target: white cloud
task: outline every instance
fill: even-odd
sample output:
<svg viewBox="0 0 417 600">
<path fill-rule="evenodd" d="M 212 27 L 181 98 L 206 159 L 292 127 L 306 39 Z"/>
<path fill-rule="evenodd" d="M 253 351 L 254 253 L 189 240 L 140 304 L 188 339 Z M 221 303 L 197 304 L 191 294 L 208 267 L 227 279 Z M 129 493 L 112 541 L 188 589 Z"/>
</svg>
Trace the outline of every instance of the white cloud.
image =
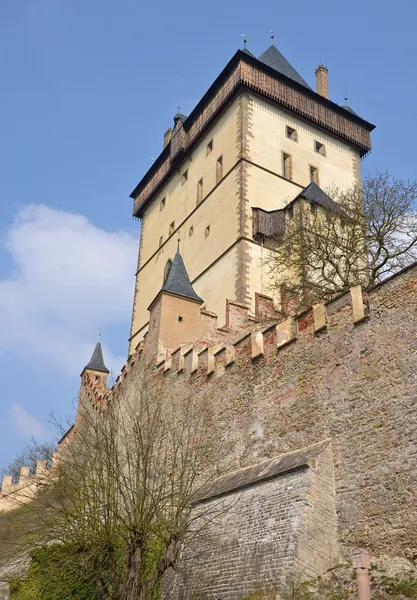
<svg viewBox="0 0 417 600">
<path fill-rule="evenodd" d="M 124 323 L 127 331 L 132 304 L 137 248 L 137 239 L 124 232 L 109 233 L 92 225 L 85 217 L 53 209 L 43 205 L 30 205 L 21 210 L 5 238 L 5 248 L 10 252 L 13 263 L 13 274 L 7 279 L 0 280 L 0 353 L 9 352 L 51 368 L 59 368 L 73 374 L 82 368 L 91 355 L 98 327 L 102 327 L 105 334 L 106 327 Z M 126 357 L 113 356 L 104 345 L 105 357 L 109 367 L 118 372 Z"/>
<path fill-rule="evenodd" d="M 10 414 L 12 422 L 18 433 L 26 437 L 32 437 L 38 439 L 45 439 L 46 435 L 46 431 L 43 425 L 32 416 L 18 403 L 13 403 L 10 410 Z"/>
</svg>

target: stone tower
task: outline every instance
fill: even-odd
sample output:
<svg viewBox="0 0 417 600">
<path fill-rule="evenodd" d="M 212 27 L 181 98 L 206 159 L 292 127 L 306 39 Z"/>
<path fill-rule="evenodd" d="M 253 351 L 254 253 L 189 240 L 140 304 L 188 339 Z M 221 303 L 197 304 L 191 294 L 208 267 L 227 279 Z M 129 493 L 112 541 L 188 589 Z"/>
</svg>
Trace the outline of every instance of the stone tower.
<svg viewBox="0 0 417 600">
<path fill-rule="evenodd" d="M 131 194 L 134 201 L 133 215 L 142 220 L 140 247 L 131 331 L 130 354 L 149 328 L 149 307 L 161 288 L 166 271 L 176 252 L 177 238 L 195 293 L 205 301 L 208 310 L 218 313 L 219 323 L 224 322 L 225 298 L 244 304 L 253 309 L 255 293 L 267 293 L 268 287 L 267 276 L 262 268 L 264 253 L 269 251 L 262 242 L 263 217 L 282 209 L 296 198 L 328 200 L 322 190 L 334 185 L 346 189 L 360 178 L 360 159 L 371 150 L 370 133 L 374 126 L 360 117 L 347 106 L 338 105 L 328 97 L 328 71 L 321 64 L 316 71 L 317 92 L 313 90 L 273 44 L 257 59 L 247 50 L 238 50 L 188 117 L 177 113 L 172 127 L 165 132 L 162 152 Z"/>
</svg>

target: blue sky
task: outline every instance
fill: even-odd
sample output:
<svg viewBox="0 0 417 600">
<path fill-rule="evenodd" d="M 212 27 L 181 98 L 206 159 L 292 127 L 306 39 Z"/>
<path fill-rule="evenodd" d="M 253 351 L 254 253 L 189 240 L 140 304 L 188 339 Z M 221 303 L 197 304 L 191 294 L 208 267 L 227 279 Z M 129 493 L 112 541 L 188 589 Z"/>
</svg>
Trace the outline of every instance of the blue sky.
<svg viewBox="0 0 417 600">
<path fill-rule="evenodd" d="M 178 107 L 187 115 L 238 47 L 242 47 L 241 33 L 247 33 L 249 49 L 257 56 L 270 44 L 270 29 L 274 29 L 276 45 L 310 84 L 314 86 L 314 69 L 320 61 L 328 66 L 331 99 L 342 104 L 346 88 L 352 109 L 375 124 L 372 154 L 362 162 L 363 172 L 388 169 L 401 178 L 413 178 L 416 173 L 417 114 L 416 39 L 417 4 L 414 0 L 391 2 L 373 0 L 344 2 L 299 0 L 292 3 L 272 1 L 152 2 L 96 0 L 2 0 L 0 7 L 0 367 L 2 372 L 0 466 L 6 465 L 34 434 L 38 439 L 51 439 L 54 433 L 49 414 L 64 418 L 72 415 L 79 384 L 79 375 L 96 342 L 98 327 L 102 328 L 106 362 L 116 375 L 126 356 L 139 230 L 139 223 L 132 220 L 129 194 L 162 148 L 162 137 Z"/>
</svg>

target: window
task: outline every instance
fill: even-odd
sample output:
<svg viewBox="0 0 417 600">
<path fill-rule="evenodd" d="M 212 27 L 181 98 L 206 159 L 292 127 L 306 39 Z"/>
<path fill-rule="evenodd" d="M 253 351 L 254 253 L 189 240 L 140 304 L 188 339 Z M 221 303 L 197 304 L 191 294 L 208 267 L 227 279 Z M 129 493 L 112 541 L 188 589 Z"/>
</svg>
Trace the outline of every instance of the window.
<svg viewBox="0 0 417 600">
<path fill-rule="evenodd" d="M 205 237 L 208 237 L 210 234 L 210 225 L 206 227 L 205 232 Z"/>
<path fill-rule="evenodd" d="M 206 149 L 206 156 L 207 156 L 212 152 L 213 148 L 213 140 L 212 140 L 207 144 Z"/>
<path fill-rule="evenodd" d="M 171 268 L 172 262 L 169 258 L 165 266 L 164 271 L 163 281 L 165 282 L 168 276 L 169 272 Z"/>
<path fill-rule="evenodd" d="M 286 126 L 286 137 L 296 142 L 298 142 L 298 135 L 297 131 L 293 128 L 289 126 Z"/>
<path fill-rule="evenodd" d="M 319 175 L 318 168 L 315 167 L 310 165 L 309 169 L 310 181 L 316 183 L 318 186 L 319 182 Z"/>
<path fill-rule="evenodd" d="M 160 236 L 159 241 L 159 247 L 161 247 L 163 243 L 163 236 Z"/>
<path fill-rule="evenodd" d="M 170 236 L 174 233 L 175 227 L 175 222 L 172 222 L 169 227 L 169 236 Z"/>
<path fill-rule="evenodd" d="M 220 182 L 223 177 L 223 163 L 222 156 L 219 156 L 216 162 L 216 184 Z"/>
<path fill-rule="evenodd" d="M 191 237 L 193 235 L 194 231 L 193 226 L 190 226 L 189 231 L 189 237 Z"/>
<path fill-rule="evenodd" d="M 160 212 L 165 206 L 166 202 L 166 198 L 165 197 L 161 199 L 160 204 Z"/>
<path fill-rule="evenodd" d="M 181 177 L 181 184 L 184 185 L 188 179 L 188 169 L 184 171 Z"/>
<path fill-rule="evenodd" d="M 197 185 L 197 205 L 202 202 L 203 196 L 203 179 L 200 179 Z"/>
<path fill-rule="evenodd" d="M 315 152 L 323 156 L 326 156 L 326 152 L 325 145 L 317 141 L 315 141 Z"/>
<path fill-rule="evenodd" d="M 292 179 L 292 159 L 290 155 L 285 153 L 282 154 L 283 170 L 283 176 L 288 179 Z"/>
</svg>

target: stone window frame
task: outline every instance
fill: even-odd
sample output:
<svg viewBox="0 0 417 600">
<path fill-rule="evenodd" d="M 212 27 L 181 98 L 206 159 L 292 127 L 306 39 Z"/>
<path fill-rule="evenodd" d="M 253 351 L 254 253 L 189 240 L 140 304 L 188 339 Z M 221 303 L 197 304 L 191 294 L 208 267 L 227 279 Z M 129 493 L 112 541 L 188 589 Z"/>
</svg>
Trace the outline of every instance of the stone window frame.
<svg viewBox="0 0 417 600">
<path fill-rule="evenodd" d="M 197 206 L 202 202 L 204 195 L 203 197 L 204 191 L 204 181 L 202 177 L 198 182 L 197 185 L 197 193 L 196 204 Z"/>
<path fill-rule="evenodd" d="M 223 155 L 221 155 L 217 158 L 216 163 L 216 186 L 223 178 Z"/>
<path fill-rule="evenodd" d="M 214 144 L 213 143 L 213 139 L 211 139 L 206 146 L 206 157 L 212 152 Z"/>
<path fill-rule="evenodd" d="M 175 221 L 173 221 L 169 226 L 169 231 L 168 236 L 170 237 L 175 231 Z"/>
<path fill-rule="evenodd" d="M 286 125 L 286 138 L 298 143 L 298 132 L 296 129 L 289 125 Z"/>
<path fill-rule="evenodd" d="M 319 140 L 314 140 L 314 148 L 316 153 L 321 155 L 322 156 L 326 156 L 326 147 L 324 143 L 317 141 Z"/>
<path fill-rule="evenodd" d="M 285 179 L 292 180 L 293 176 L 293 168 L 292 155 L 286 152 L 282 151 L 282 174 Z"/>
<path fill-rule="evenodd" d="M 161 211 L 165 208 L 166 204 L 166 197 L 163 197 L 160 202 L 160 211 Z"/>
<path fill-rule="evenodd" d="M 188 178 L 188 169 L 187 169 L 182 173 L 181 178 L 181 185 L 183 185 L 187 182 Z"/>
<path fill-rule="evenodd" d="M 312 182 L 316 183 L 316 185 L 319 185 L 319 170 L 316 166 L 309 164 L 309 183 L 313 183 Z"/>
</svg>

